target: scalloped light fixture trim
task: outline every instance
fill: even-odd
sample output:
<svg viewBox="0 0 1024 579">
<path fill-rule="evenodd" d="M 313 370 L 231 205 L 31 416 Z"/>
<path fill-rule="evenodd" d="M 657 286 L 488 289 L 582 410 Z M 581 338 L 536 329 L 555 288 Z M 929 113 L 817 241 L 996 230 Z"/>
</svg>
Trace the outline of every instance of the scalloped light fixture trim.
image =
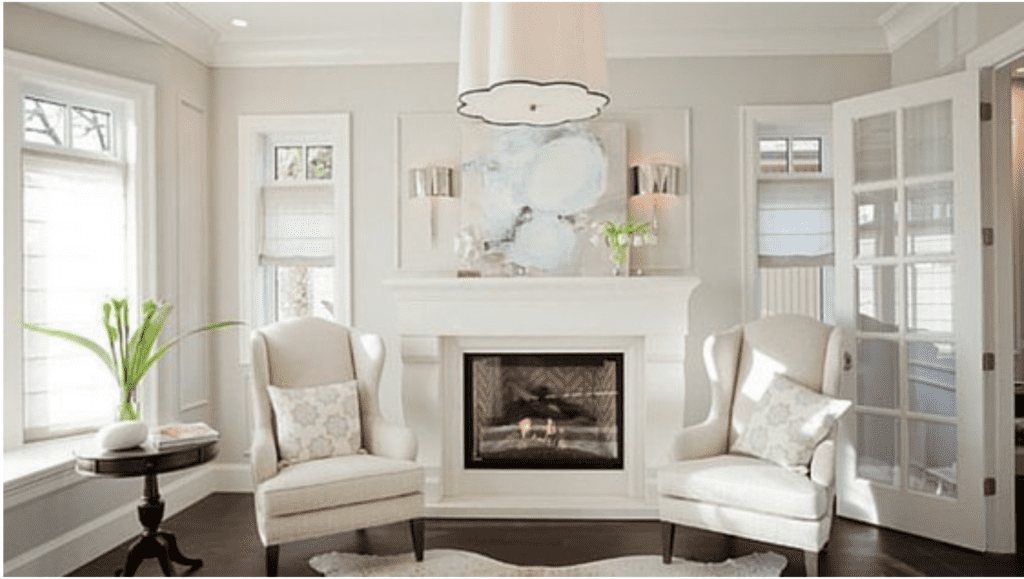
<svg viewBox="0 0 1024 579">
<path fill-rule="evenodd" d="M 457 110 L 462 115 L 497 125 L 548 126 L 595 118 L 610 101 L 607 88 L 607 65 L 602 5 L 598 3 L 524 2 L 496 3 L 468 2 L 462 5 L 459 72 L 459 100 Z"/>
</svg>

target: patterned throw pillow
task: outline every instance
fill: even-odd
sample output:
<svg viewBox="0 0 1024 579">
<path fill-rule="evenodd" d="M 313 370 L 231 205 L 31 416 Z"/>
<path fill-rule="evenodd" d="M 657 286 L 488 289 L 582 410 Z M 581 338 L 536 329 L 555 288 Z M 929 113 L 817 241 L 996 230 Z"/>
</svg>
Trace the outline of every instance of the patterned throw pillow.
<svg viewBox="0 0 1024 579">
<path fill-rule="evenodd" d="M 832 426 L 852 406 L 850 401 L 833 398 L 819 393 L 783 375 L 776 375 L 766 390 L 758 407 L 748 421 L 747 428 L 732 445 L 730 452 L 754 456 L 806 473 L 815 448 L 828 434 Z"/>
<path fill-rule="evenodd" d="M 357 453 L 361 446 L 361 433 L 357 386 L 357 381 L 302 388 L 284 388 L 273 386 L 267 388 L 276 418 L 277 437 L 281 463 L 285 465 L 316 459 Z"/>
</svg>

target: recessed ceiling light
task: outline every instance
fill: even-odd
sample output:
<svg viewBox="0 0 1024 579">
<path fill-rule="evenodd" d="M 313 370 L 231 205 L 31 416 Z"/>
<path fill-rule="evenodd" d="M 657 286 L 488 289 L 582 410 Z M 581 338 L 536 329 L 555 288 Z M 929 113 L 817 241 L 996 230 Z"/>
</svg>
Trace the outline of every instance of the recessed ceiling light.
<svg viewBox="0 0 1024 579">
<path fill-rule="evenodd" d="M 238 18 L 236 18 L 231 21 L 231 24 L 234 26 L 243 28 L 248 26 L 248 22 L 246 20 Z"/>
</svg>

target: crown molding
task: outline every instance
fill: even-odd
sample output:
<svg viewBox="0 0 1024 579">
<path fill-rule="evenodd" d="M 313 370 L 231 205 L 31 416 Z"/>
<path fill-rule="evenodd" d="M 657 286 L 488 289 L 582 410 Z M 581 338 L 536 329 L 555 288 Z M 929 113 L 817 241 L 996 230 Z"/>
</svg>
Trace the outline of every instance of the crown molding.
<svg viewBox="0 0 1024 579">
<path fill-rule="evenodd" d="M 146 31 L 164 43 L 179 49 L 207 66 L 214 65 L 214 50 L 220 34 L 176 2 L 101 2 L 101 6 L 138 28 Z"/>
<path fill-rule="evenodd" d="M 678 34 L 672 33 L 622 37 L 609 37 L 607 43 L 609 58 L 702 57 L 787 56 L 808 55 L 875 54 L 888 54 L 888 48 L 880 30 L 872 28 L 831 29 L 827 30 L 801 28 L 797 29 L 750 32 L 745 30 L 721 30 L 713 31 L 693 30 Z"/>
<path fill-rule="evenodd" d="M 904 2 L 896 5 L 881 15 L 878 19 L 878 23 L 884 31 L 886 39 L 888 52 L 893 53 L 958 6 L 957 2 Z"/>
<path fill-rule="evenodd" d="M 449 39 L 424 36 L 407 36 L 397 40 L 374 37 L 298 37 L 249 40 L 222 39 L 216 45 L 211 65 L 218 68 L 236 67 L 241 68 L 303 66 L 360 65 L 457 62 L 458 46 Z"/>
<path fill-rule="evenodd" d="M 685 34 L 662 34 L 608 38 L 608 57 L 618 59 L 670 57 L 720 57 L 858 54 L 888 54 L 888 48 L 884 37 L 878 29 L 851 29 L 829 30 L 793 29 L 752 34 L 748 31 L 690 31 Z M 266 67 L 449 63 L 457 62 L 458 52 L 456 44 L 446 39 L 423 36 L 403 38 L 397 42 L 368 37 L 360 38 L 324 37 L 249 40 L 223 39 L 216 44 L 212 66 L 219 68 L 243 68 Z"/>
<path fill-rule="evenodd" d="M 94 5 L 110 16 L 106 27 L 137 30 L 138 34 L 181 50 L 206 66 L 217 68 L 236 68 L 451 63 L 458 62 L 457 38 L 446 35 L 418 34 L 386 37 L 369 32 L 359 35 L 303 36 L 253 39 L 222 34 L 177 2 L 102 2 Z M 698 29 L 667 32 L 609 35 L 607 39 L 608 56 L 617 59 L 680 57 L 728 57 L 861 54 L 889 54 L 954 8 L 956 3 L 909 3 L 896 5 L 878 19 L 878 27 L 840 28 L 803 28 L 760 30 L 722 29 L 714 30 Z M 46 8 L 72 18 L 77 15 L 58 3 Z"/>
</svg>

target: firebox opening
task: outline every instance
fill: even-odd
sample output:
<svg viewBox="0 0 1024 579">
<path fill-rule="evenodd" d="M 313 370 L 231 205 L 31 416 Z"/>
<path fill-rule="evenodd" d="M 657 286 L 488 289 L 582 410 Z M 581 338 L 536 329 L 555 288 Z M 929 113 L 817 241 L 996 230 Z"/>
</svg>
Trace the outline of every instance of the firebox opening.
<svg viewBox="0 0 1024 579">
<path fill-rule="evenodd" d="M 623 469 L 623 353 L 464 353 L 465 409 L 465 469 Z"/>
</svg>

